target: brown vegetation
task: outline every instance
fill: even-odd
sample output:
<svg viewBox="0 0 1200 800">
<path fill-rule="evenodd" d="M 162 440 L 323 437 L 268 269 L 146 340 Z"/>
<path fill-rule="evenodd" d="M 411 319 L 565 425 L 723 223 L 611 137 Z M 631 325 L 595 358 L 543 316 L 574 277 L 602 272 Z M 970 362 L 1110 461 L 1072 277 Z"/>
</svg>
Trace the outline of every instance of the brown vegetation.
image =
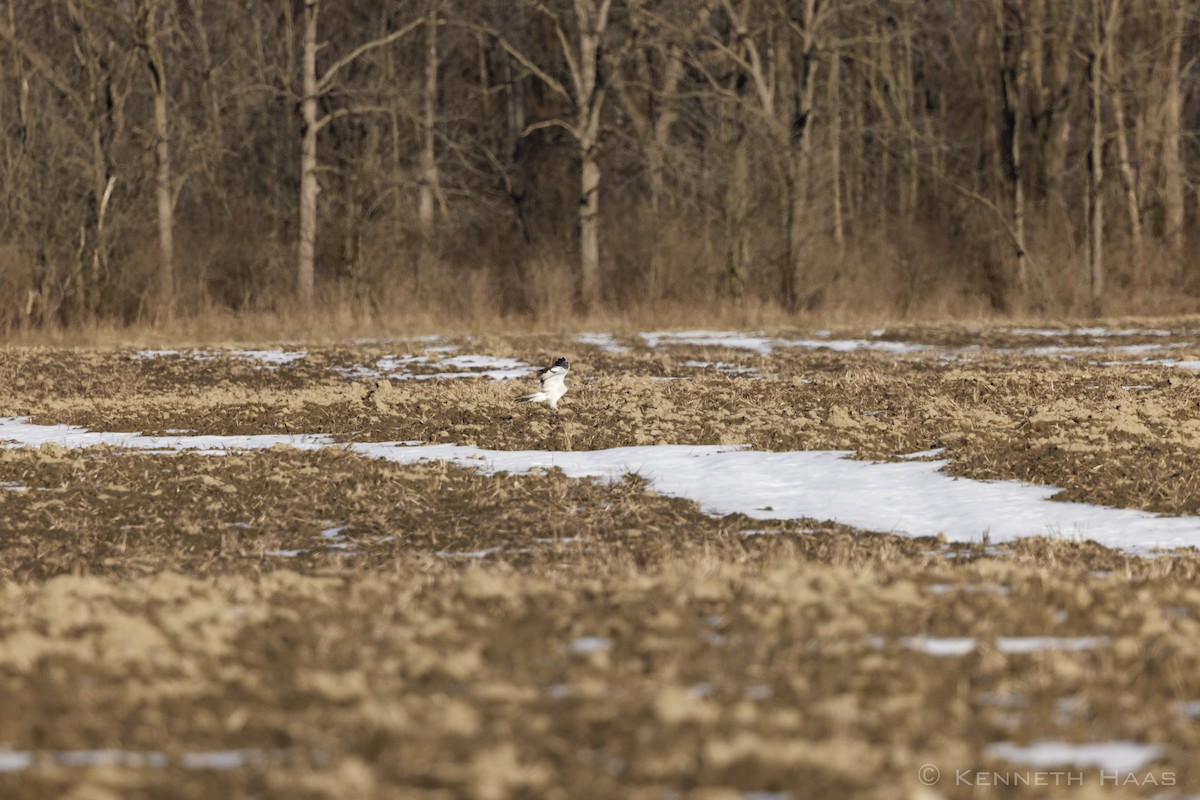
<svg viewBox="0 0 1200 800">
<path fill-rule="evenodd" d="M 1200 482 L 1185 468 L 1200 450 L 1200 388 L 1190 372 L 1142 363 L 1119 347 L 1156 347 L 1176 360 L 1200 357 L 1188 331 L 1170 337 L 1135 333 L 1105 338 L 1107 366 L 1095 367 L 1086 351 L 1069 360 L 1021 353 L 1026 347 L 1094 347 L 1089 336 L 1051 337 L 1002 329 L 970 332 L 946 328 L 916 328 L 903 332 L 904 339 L 948 348 L 900 355 L 781 347 L 768 356 L 723 347 L 663 346 L 650 350 L 631 337 L 632 350 L 618 354 L 557 337 L 518 335 L 458 339 L 465 348 L 547 364 L 558 352 L 571 352 L 576 383 L 557 422 L 513 405 L 514 386 L 492 381 L 426 381 L 347 377 L 347 371 L 374 367 L 380 358 L 422 349 L 416 341 L 304 347 L 305 357 L 275 370 L 220 350 L 199 361 L 189 352 L 142 359 L 128 349 L 75 351 L 15 348 L 5 352 L 0 415 L 30 415 L 38 423 L 68 423 L 96 430 L 217 434 L 323 432 L 351 441 L 423 441 L 477 445 L 497 449 L 585 450 L 647 444 L 746 444 L 761 450 L 849 450 L 873 459 L 943 447 L 955 473 L 985 479 L 1017 479 L 1060 486 L 1064 498 L 1171 513 L 1200 514 Z M 436 366 L 416 364 L 414 373 L 438 374 Z"/>
<path fill-rule="evenodd" d="M 441 463 L 402 465 L 329 447 L 312 453 L 285 448 L 217 455 L 45 447 L 0 449 L 0 793 L 15 800 L 69 797 L 258 798 L 734 798 L 761 791 L 833 798 L 977 798 L 955 773 L 1039 774 L 988 754 L 992 742 L 1134 742 L 1162 747 L 1161 757 L 1107 785 L 1097 768 L 1053 767 L 1080 777 L 1070 796 L 1115 798 L 1198 792 L 1196 702 L 1200 697 L 1200 561 L 1193 550 L 1145 560 L 1084 542 L 1032 539 L 998 547 L 870 534 L 815 520 L 762 520 L 704 515 L 693 503 L 656 494 L 634 475 L 613 483 L 569 479 L 559 472 L 490 475 Z M 247 433 L 333 431 L 353 439 L 414 438 L 523 448 L 746 440 L 760 447 L 840 447 L 880 456 L 941 444 L 963 474 L 1059 482 L 1081 500 L 1200 512 L 1200 489 L 1185 468 L 1200 447 L 1195 377 L 1157 364 L 1102 365 L 1002 352 L 1003 346 L 1090 344 L 1086 333 L 1055 340 L 1035 332 L 926 329 L 905 336 L 965 348 L 904 357 L 781 349 L 769 357 L 692 345 L 609 353 L 548 337 L 515 336 L 461 344 L 535 360 L 570 347 L 579 383 L 565 401 L 557 430 L 535 409 L 512 409 L 516 386 L 485 381 L 358 381 L 336 371 L 423 349 L 403 342 L 307 348 L 307 356 L 275 370 L 231 351 L 135 358 L 130 350 L 5 349 L 0 355 L 0 413 L 114 429 Z M 921 651 L 921 637 L 972 638 L 958 656 Z M 1005 637 L 1067 637 L 1026 653 L 1004 645 Z M 1128 334 L 1112 344 L 1182 344 L 1193 338 Z M 758 380 L 727 375 L 692 360 L 757 371 Z M 1029 797 L 1028 786 L 998 786 L 988 796 Z M 940 768 L 939 784 L 922 787 L 922 764 Z M 1194 345 L 1169 352 L 1196 358 Z"/>
<path fill-rule="evenodd" d="M 787 313 L 908 317 L 1021 313 L 1174 312 L 1194 308 L 1200 285 L 1194 261 L 1199 117 L 1194 66 L 1199 18 L 1190 0 L 992 0 L 969 3 L 615 0 L 318 2 L 32 0 L 0 6 L 0 328 L 150 322 L 229 310 L 304 314 L 311 305 L 398 317 L 562 319 L 571 306 L 648 315 L 665 306 L 693 315 L 717 306 L 775 305 Z"/>
</svg>

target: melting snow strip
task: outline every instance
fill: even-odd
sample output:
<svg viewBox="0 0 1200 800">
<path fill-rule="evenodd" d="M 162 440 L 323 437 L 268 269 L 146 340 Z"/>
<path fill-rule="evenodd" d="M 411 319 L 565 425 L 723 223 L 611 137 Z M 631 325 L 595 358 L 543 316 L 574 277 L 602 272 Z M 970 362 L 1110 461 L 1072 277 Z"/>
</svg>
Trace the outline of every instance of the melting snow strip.
<svg viewBox="0 0 1200 800">
<path fill-rule="evenodd" d="M 440 557 L 451 559 L 483 559 L 504 551 L 504 546 L 495 546 L 475 551 L 440 551 L 436 554 Z"/>
<path fill-rule="evenodd" d="M 307 357 L 307 350 L 290 351 L 269 349 L 259 350 L 185 350 L 163 349 L 148 349 L 135 352 L 132 357 L 141 360 L 151 360 L 161 358 L 185 358 L 195 361 L 209 361 L 219 359 L 222 355 L 241 360 L 254 362 L 273 367 L 283 366 L 294 363 Z"/>
<path fill-rule="evenodd" d="M 1076 652 L 1110 645 L 1110 639 L 1103 636 L 1089 637 L 1019 636 L 1017 637 L 999 637 L 994 641 L 999 652 L 1007 654 L 1028 654 L 1049 650 L 1062 650 Z M 899 638 L 898 642 L 903 647 L 939 657 L 953 657 L 965 655 L 974 651 L 977 647 L 977 640 L 973 637 L 912 636 Z"/>
<path fill-rule="evenodd" d="M 630 348 L 622 344 L 611 333 L 581 333 L 576 336 L 576 341 L 582 344 L 595 347 L 605 352 L 616 354 L 629 352 Z"/>
<path fill-rule="evenodd" d="M 924 588 L 931 593 L 941 595 L 958 591 L 963 592 L 973 592 L 1006 595 L 1011 593 L 1010 588 L 999 584 L 984 583 L 973 584 L 935 583 L 926 585 Z"/>
<path fill-rule="evenodd" d="M 1113 353 L 1129 355 L 1145 355 L 1194 346 L 1193 342 L 1154 342 L 1119 345 L 1105 343 L 1105 339 L 1118 336 L 1143 335 L 1161 338 L 1178 334 L 1168 331 L 1113 330 L 1096 328 L 1053 330 L 1015 329 L 1011 333 L 1046 338 L 1076 336 L 1089 336 L 1095 344 L 1060 344 L 986 347 L 976 344 L 956 346 L 934 345 L 909 341 L 885 340 L 878 338 L 887 332 L 882 329 L 870 331 L 871 339 L 833 339 L 829 331 L 817 331 L 814 338 L 771 337 L 764 334 L 699 330 L 645 332 L 638 335 L 649 349 L 667 346 L 717 347 L 750 351 L 766 357 L 783 348 L 822 349 L 839 352 L 873 351 L 900 355 L 933 354 L 943 358 L 986 353 L 1008 353 L 1039 357 L 1054 357 L 1067 359 L 1090 354 Z M 1200 361 L 1188 362 L 1170 362 L 1171 366 L 1200 370 Z M 1109 364 L 1128 364 L 1120 361 Z"/>
<path fill-rule="evenodd" d="M 564 651 L 569 654 L 574 655 L 586 655 L 608 651 L 613 646 L 613 640 L 609 638 L 600 636 L 582 636 L 573 640 L 565 646 Z"/>
<path fill-rule="evenodd" d="M 529 376 L 534 368 L 526 362 L 512 358 L 465 354 L 437 359 L 424 355 L 384 356 L 376 360 L 374 367 L 362 365 L 332 368 L 333 372 L 354 379 L 437 380 L 483 377 L 498 381 L 506 381 Z M 432 372 L 416 372 L 412 369 L 417 366 L 432 370 Z"/>
<path fill-rule="evenodd" d="M 1030 536 L 1090 541 L 1148 556 L 1161 549 L 1200 546 L 1200 516 L 1167 517 L 1141 511 L 1051 500 L 1058 488 L 1011 481 L 983 481 L 952 477 L 941 471 L 945 460 L 921 460 L 879 463 L 853 460 L 843 451 L 756 452 L 738 446 L 692 445 L 633 446 L 593 451 L 500 451 L 450 444 L 403 446 L 395 442 L 338 444 L 329 435 L 144 436 L 134 433 L 102 433 L 65 425 L 33 425 L 23 418 L 0 418 L 0 444 L 36 446 L 48 443 L 69 447 L 109 446 L 154 451 L 220 454 L 233 450 L 266 448 L 283 445 L 309 451 L 337 445 L 366 456 L 398 462 L 445 461 L 486 472 L 522 473 L 559 467 L 568 477 L 616 480 L 632 472 L 644 477 L 658 493 L 694 500 L 708 513 L 719 515 L 741 513 L 756 519 L 813 519 L 834 521 L 859 529 L 922 537 L 942 536 L 960 542 L 1004 542 Z"/>
<path fill-rule="evenodd" d="M 166 769 L 172 761 L 166 753 L 159 751 L 131 751 L 116 749 L 53 750 L 44 755 L 48 760 L 61 767 L 88 768 L 115 766 L 134 768 Z M 283 763 L 287 756 L 286 751 L 278 749 L 245 748 L 184 753 L 177 762 L 183 769 L 222 771 L 271 763 Z M 0 750 L 0 773 L 21 773 L 37 766 L 38 752 L 32 750 Z"/>
<path fill-rule="evenodd" d="M 1148 744 L 1129 741 L 1120 741 L 1074 744 L 1049 740 L 1038 740 L 1026 746 L 1008 742 L 990 744 L 985 751 L 988 756 L 1013 763 L 1040 769 L 1061 766 L 1070 766 L 1080 768 L 1092 767 L 1122 773 L 1131 773 L 1162 757 L 1166 748 L 1159 744 Z"/>
</svg>

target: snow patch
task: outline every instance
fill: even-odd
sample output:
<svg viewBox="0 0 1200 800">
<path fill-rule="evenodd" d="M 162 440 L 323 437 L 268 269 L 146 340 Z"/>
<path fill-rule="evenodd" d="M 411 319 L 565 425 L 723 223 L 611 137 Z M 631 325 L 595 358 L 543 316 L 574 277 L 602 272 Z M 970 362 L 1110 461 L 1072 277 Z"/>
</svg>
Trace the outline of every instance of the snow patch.
<svg viewBox="0 0 1200 800">
<path fill-rule="evenodd" d="M 438 380 L 482 377 L 500 381 L 505 381 L 527 376 L 533 368 L 526 362 L 510 358 L 471 354 L 437 358 L 426 355 L 388 355 L 377 359 L 374 366 L 358 365 L 351 367 L 335 367 L 332 371 L 353 379 Z M 428 352 L 439 352 L 442 348 L 432 348 Z M 416 372 L 413 367 L 420 367 L 426 371 Z"/>
<path fill-rule="evenodd" d="M 1155 549 L 1200 546 L 1200 517 L 1165 517 L 1143 511 L 1049 500 L 1060 489 L 1011 481 L 982 481 L 953 477 L 941 472 L 946 460 L 882 463 L 851 460 L 841 451 L 758 452 L 730 446 L 657 445 L 576 452 L 538 451 L 493 451 L 471 446 L 445 444 L 403 448 L 383 443 L 349 445 L 362 454 L 401 462 L 444 460 L 490 472 L 524 473 L 534 469 L 561 468 L 569 477 L 615 479 L 633 472 L 648 480 L 656 492 L 695 500 L 710 514 L 742 513 L 757 519 L 807 518 L 834 521 L 861 529 L 923 537 L 943 535 L 952 540 L 1003 542 L 1033 535 L 1072 540 L 1090 539 L 1102 545 L 1148 555 Z"/>
<path fill-rule="evenodd" d="M 33 425 L 24 418 L 0 418 L 0 442 L 13 446 L 53 444 L 71 448 L 105 446 L 163 452 L 191 451 L 206 454 L 284 446 L 305 450 L 339 446 L 369 457 L 399 462 L 446 461 L 487 472 L 521 473 L 558 467 L 569 477 L 614 480 L 635 472 L 662 494 L 694 500 L 708 513 L 723 515 L 741 513 L 756 519 L 810 519 L 833 521 L 860 529 L 922 537 L 944 536 L 952 541 L 999 543 L 1033 535 L 1072 540 L 1090 539 L 1105 546 L 1147 555 L 1158 549 L 1200 546 L 1200 516 L 1158 516 L 1144 511 L 1049 500 L 1059 489 L 1013 481 L 983 481 L 952 477 L 941 471 L 946 460 L 911 460 L 883 463 L 852 460 L 842 451 L 756 452 L 738 446 L 690 445 L 635 446 L 593 451 L 500 451 L 450 444 L 404 446 L 394 442 L 338 444 L 328 435 L 145 436 L 135 433 L 104 433 L 66 425 Z"/>
<path fill-rule="evenodd" d="M 609 638 L 600 636 L 582 636 L 573 640 L 565 646 L 564 651 L 571 655 L 589 655 L 594 653 L 607 652 L 613 646 L 613 640 Z"/>
<path fill-rule="evenodd" d="M 997 649 L 1003 654 L 1028 654 L 1048 650 L 1063 650 L 1075 652 L 1106 646 L 1110 643 L 1109 637 L 1064 637 L 1042 636 L 1021 636 L 1017 637 L 998 637 L 995 641 Z M 898 643 L 903 647 L 939 657 L 954 657 L 966 655 L 974 651 L 978 645 L 977 640 L 973 637 L 912 636 L 899 638 Z"/>
<path fill-rule="evenodd" d="M 991 757 L 1037 769 L 1045 769 L 1058 766 L 1068 766 L 1080 768 L 1092 767 L 1108 771 L 1123 773 L 1135 772 L 1165 754 L 1164 745 L 1121 741 L 1076 744 L 1049 740 L 1040 740 L 1027 745 L 1005 742 L 993 743 L 986 748 L 986 754 Z"/>
<path fill-rule="evenodd" d="M 45 758 L 60 767 L 89 768 L 115 766 L 139 769 L 166 769 L 172 761 L 166 753 L 159 751 L 132 751 L 116 749 L 83 749 L 45 752 Z M 286 759 L 286 751 L 277 749 L 246 748 L 229 750 L 201 751 L 182 754 L 177 761 L 183 769 L 223 771 L 270 763 L 283 763 Z M 31 750 L 0 750 L 0 773 L 19 773 L 32 769 L 38 762 L 38 753 Z"/>
<path fill-rule="evenodd" d="M 595 347 L 605 352 L 616 354 L 629 352 L 630 348 L 620 343 L 612 333 L 582 333 L 576 336 L 576 341 L 582 344 Z"/>
</svg>

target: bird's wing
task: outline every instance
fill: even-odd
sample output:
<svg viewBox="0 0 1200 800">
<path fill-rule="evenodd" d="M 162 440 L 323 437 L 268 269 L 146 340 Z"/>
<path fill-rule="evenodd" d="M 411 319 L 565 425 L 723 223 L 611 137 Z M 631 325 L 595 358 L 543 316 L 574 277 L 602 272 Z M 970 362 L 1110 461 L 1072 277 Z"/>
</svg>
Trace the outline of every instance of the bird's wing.
<svg viewBox="0 0 1200 800">
<path fill-rule="evenodd" d="M 549 372 L 541 378 L 541 385 L 544 391 L 550 391 L 560 386 L 564 386 L 564 382 L 566 378 L 566 371 L 556 367 L 557 372 L 553 371 Z"/>
<path fill-rule="evenodd" d="M 539 379 L 542 387 L 545 388 L 549 382 L 560 381 L 564 378 L 569 369 L 556 365 L 545 369 L 539 372 Z"/>
</svg>

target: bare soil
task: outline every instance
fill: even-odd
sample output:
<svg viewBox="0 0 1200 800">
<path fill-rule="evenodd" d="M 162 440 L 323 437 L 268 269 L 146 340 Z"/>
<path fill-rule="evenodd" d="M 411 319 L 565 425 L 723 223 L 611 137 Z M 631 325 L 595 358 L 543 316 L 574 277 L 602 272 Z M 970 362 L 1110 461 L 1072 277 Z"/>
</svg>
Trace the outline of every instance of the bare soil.
<svg viewBox="0 0 1200 800">
<path fill-rule="evenodd" d="M 818 520 L 763 521 L 703 515 L 693 503 L 657 495 L 635 476 L 610 484 L 545 473 L 488 476 L 444 464 L 398 465 L 331 448 L 308 453 L 284 448 L 216 456 L 47 447 L 0 449 L 0 795 L 6 798 L 229 797 L 305 798 L 738 797 L 765 791 L 800 797 L 1173 797 L 1200 792 L 1192 756 L 1200 747 L 1200 557 L 1193 551 L 1145 560 L 1090 544 L 1032 539 L 1001 547 L 863 533 Z M 584 449 L 654 443 L 746 443 L 761 449 L 846 449 L 872 459 L 942 447 L 956 474 L 1061 485 L 1063 498 L 1171 513 L 1199 514 L 1200 387 L 1194 373 L 1114 355 L 1032 356 L 1019 347 L 1092 345 L 1094 339 L 926 328 L 902 336 L 954 349 L 896 355 L 784 349 L 770 355 L 683 346 L 614 354 L 549 336 L 460 341 L 465 350 L 540 362 L 568 354 L 577 382 L 556 422 L 543 409 L 512 405 L 524 382 L 351 379 L 343 371 L 421 349 L 401 343 L 309 348 L 307 358 L 274 368 L 228 354 L 142 358 L 131 350 L 0 350 L 0 415 L 107 430 L 214 433 L 329 432 L 347 441 L 418 440 L 508 448 Z M 1095 769 L 1078 768 L 1083 787 L 978 786 L 978 774 L 1037 774 L 988 756 L 989 743 L 1046 740 L 1162 744 L 1164 756 L 1113 783 Z M 1096 637 L 1094 646 L 1014 652 L 1003 637 Z M 972 637 L 978 645 L 962 656 L 932 656 L 905 637 Z M 932 787 L 919 780 L 927 763 L 942 773 Z M 1155 343 L 1147 334 L 1130 334 L 1112 344 Z M 1200 348 L 1179 347 L 1172 358 L 1196 358 Z"/>
</svg>

